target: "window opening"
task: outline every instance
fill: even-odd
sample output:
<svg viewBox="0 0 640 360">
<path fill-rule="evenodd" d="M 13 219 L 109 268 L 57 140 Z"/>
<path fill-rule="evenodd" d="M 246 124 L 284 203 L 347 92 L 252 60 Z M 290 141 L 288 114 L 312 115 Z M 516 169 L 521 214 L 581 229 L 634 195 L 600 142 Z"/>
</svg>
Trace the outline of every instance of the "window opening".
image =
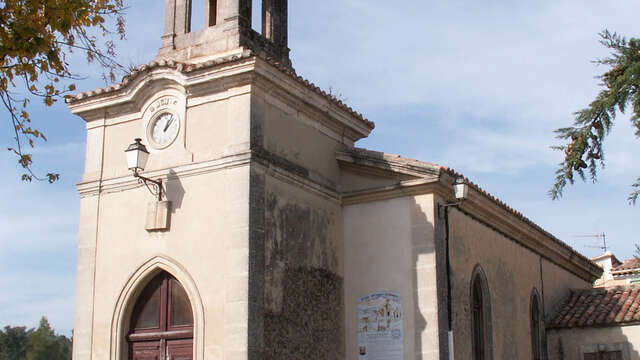
<svg viewBox="0 0 640 360">
<path fill-rule="evenodd" d="M 532 295 L 530 320 L 531 324 L 531 338 L 532 354 L 533 360 L 542 360 L 541 353 L 542 355 L 541 346 L 541 341 L 540 333 L 541 329 L 540 325 L 540 311 L 539 302 L 537 294 L 534 289 L 534 294 Z"/>
<path fill-rule="evenodd" d="M 472 306 L 473 316 L 473 336 L 474 360 L 485 360 L 485 337 L 484 333 L 485 329 L 484 302 L 480 280 L 477 276 L 473 285 L 473 302 Z"/>
<path fill-rule="evenodd" d="M 262 34 L 262 25 L 263 17 L 262 13 L 263 7 L 262 0 L 253 0 L 252 3 L 252 13 L 251 11 L 252 17 L 252 22 L 251 23 L 252 29 L 261 34 Z"/>
<path fill-rule="evenodd" d="M 482 268 L 478 265 L 474 271 L 472 276 L 470 294 L 471 316 L 472 352 L 473 360 L 492 360 L 493 356 L 492 343 L 491 304 L 489 291 L 487 281 Z"/>
<path fill-rule="evenodd" d="M 190 14 L 191 14 L 189 18 L 190 22 L 189 31 L 187 32 L 196 32 L 205 29 L 205 2 L 210 0 L 190 0 L 189 3 L 190 10 L 189 8 Z"/>
</svg>

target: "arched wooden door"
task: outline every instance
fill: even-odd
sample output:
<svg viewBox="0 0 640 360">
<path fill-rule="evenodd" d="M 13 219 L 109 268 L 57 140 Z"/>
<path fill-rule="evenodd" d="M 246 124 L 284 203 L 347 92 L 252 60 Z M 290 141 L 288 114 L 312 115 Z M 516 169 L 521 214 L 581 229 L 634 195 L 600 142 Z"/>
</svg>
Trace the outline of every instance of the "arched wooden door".
<svg viewBox="0 0 640 360">
<path fill-rule="evenodd" d="M 193 360 L 193 318 L 190 301 L 183 287 L 177 280 L 167 273 L 163 272 L 150 281 L 141 294 L 136 302 L 131 320 L 131 328 L 127 337 L 129 345 L 130 360 Z"/>
</svg>

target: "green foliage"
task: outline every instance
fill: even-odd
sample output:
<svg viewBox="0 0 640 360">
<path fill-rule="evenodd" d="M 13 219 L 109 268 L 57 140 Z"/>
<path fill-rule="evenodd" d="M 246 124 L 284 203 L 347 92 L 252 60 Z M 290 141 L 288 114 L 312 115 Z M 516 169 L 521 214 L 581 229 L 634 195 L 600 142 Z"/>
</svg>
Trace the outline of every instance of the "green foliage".
<svg viewBox="0 0 640 360">
<path fill-rule="evenodd" d="M 75 90 L 76 86 L 70 82 L 80 78 L 70 70 L 67 56 L 75 51 L 83 52 L 88 62 L 97 62 L 104 70 L 103 77 L 107 80 L 115 79 L 115 71 L 122 68 L 115 60 L 115 49 L 112 34 L 124 38 L 123 0 L 0 0 L 0 101 L 8 113 L 8 117 L 14 132 L 15 145 L 7 149 L 17 155 L 17 161 L 25 171 L 21 178 L 26 181 L 39 180 L 54 182 L 59 179 L 59 174 L 49 173 L 43 178 L 36 176 L 32 169 L 33 158 L 31 154 L 25 151 L 26 146 L 33 148 L 36 140 L 47 141 L 43 133 L 31 126 L 31 118 L 28 109 L 30 98 L 40 98 L 46 106 L 50 106 L 66 94 Z M 29 98 L 19 94 L 24 92 L 28 93 Z M 113 20 L 114 25 L 110 25 L 109 18 Z"/>
<path fill-rule="evenodd" d="M 26 330 L 26 327 L 5 327 L 4 331 L 0 330 L 0 360 L 71 360 L 72 340 L 62 335 L 56 335 L 45 317 L 43 317 L 38 328 Z"/>
<path fill-rule="evenodd" d="M 0 330 L 0 360 L 7 360 L 26 359 L 26 352 L 27 334 L 26 327 L 13 327 L 6 326 L 4 331 Z"/>
<path fill-rule="evenodd" d="M 573 184 L 577 175 L 584 182 L 587 178 L 596 183 L 598 170 L 604 168 L 605 162 L 603 143 L 612 128 L 617 112 L 624 113 L 631 106 L 631 121 L 636 130 L 635 135 L 640 137 L 640 39 L 632 38 L 628 40 L 615 33 L 606 30 L 599 34 L 601 38 L 601 44 L 611 50 L 610 57 L 594 61 L 597 64 L 607 66 L 607 71 L 598 78 L 602 80 L 601 86 L 604 87 L 588 107 L 576 112 L 573 126 L 555 130 L 557 138 L 564 141 L 565 145 L 551 147 L 564 152 L 565 156 L 556 173 L 556 180 L 549 194 L 553 200 L 560 198 L 564 189 L 567 184 Z M 634 204 L 640 195 L 640 179 L 633 185 L 633 191 L 628 198 L 629 202 Z"/>
</svg>

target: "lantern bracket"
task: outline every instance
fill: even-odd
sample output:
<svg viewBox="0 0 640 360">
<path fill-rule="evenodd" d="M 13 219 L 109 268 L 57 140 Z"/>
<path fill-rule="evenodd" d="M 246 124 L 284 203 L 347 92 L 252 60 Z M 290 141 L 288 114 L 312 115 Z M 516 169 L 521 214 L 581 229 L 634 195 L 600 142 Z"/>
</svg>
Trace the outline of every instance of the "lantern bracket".
<svg viewBox="0 0 640 360">
<path fill-rule="evenodd" d="M 138 183 L 145 185 L 150 192 L 152 194 L 158 197 L 158 201 L 162 201 L 162 196 L 163 192 L 162 181 L 161 179 L 155 180 L 145 177 L 139 173 L 137 169 L 133 171 L 133 176 L 138 179 Z"/>
</svg>

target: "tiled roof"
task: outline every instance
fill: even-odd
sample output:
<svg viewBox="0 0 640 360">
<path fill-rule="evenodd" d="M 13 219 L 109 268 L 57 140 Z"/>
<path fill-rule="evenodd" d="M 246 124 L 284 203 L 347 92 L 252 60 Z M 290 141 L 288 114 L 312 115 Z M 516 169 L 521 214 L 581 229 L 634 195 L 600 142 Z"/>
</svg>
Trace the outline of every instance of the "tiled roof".
<svg viewBox="0 0 640 360">
<path fill-rule="evenodd" d="M 632 258 L 634 259 L 629 259 L 624 261 L 621 265 L 614 267 L 611 271 L 612 273 L 629 272 L 640 270 L 640 259 Z"/>
<path fill-rule="evenodd" d="M 450 174 L 453 178 L 463 177 L 470 186 L 502 208 L 509 212 L 519 219 L 526 223 L 553 240 L 557 244 L 571 252 L 576 257 L 580 259 L 595 271 L 600 268 L 588 258 L 555 236 L 524 215 L 524 214 L 508 205 L 508 204 L 485 190 L 478 185 L 472 182 L 463 175 L 450 168 L 442 167 L 443 170 Z"/>
<path fill-rule="evenodd" d="M 430 162 L 426 162 L 411 158 L 401 156 L 401 155 L 385 153 L 361 148 L 355 148 L 350 151 L 353 155 L 362 157 L 362 156 L 385 161 L 393 161 L 402 162 L 406 164 L 429 169 L 438 169 L 440 172 L 445 173 L 454 178 L 462 177 L 469 186 L 477 191 L 482 195 L 517 218 L 528 224 L 538 231 L 544 234 L 551 239 L 557 244 L 566 249 L 574 256 L 584 262 L 593 272 L 602 271 L 600 267 L 593 262 L 588 258 L 573 248 L 566 243 L 544 229 L 519 211 L 511 207 L 506 203 L 497 197 L 491 194 L 470 180 L 462 174 L 449 167 Z"/>
<path fill-rule="evenodd" d="M 640 322 L 640 287 L 633 285 L 619 287 L 573 290 L 566 300 L 562 303 L 557 312 L 553 315 L 548 323 L 548 328 L 568 328 L 602 326 L 612 326 Z"/>
<path fill-rule="evenodd" d="M 169 68 L 185 74 L 204 69 L 212 68 L 216 66 L 227 65 L 253 58 L 260 58 L 266 61 L 273 66 L 296 81 L 344 110 L 362 122 L 371 129 L 375 127 L 374 123 L 368 120 L 361 114 L 357 112 L 335 96 L 326 92 L 311 82 L 298 75 L 292 68 L 281 64 L 273 58 L 265 58 L 249 50 L 239 55 L 225 57 L 193 64 L 167 60 L 153 61 L 146 65 L 142 65 L 125 75 L 120 83 L 90 91 L 67 96 L 64 100 L 69 104 L 80 101 L 85 99 L 119 91 L 126 88 L 136 77 L 145 74 L 154 69 L 159 68 Z"/>
</svg>

